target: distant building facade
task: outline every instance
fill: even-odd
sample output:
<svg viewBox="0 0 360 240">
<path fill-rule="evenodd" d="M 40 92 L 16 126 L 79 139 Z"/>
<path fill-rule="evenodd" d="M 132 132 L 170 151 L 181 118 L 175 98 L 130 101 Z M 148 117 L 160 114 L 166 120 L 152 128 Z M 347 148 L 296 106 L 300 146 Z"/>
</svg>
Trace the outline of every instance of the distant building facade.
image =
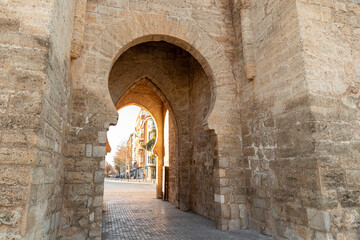
<svg viewBox="0 0 360 240">
<path fill-rule="evenodd" d="M 156 156 L 152 151 L 155 144 L 156 138 L 156 125 L 154 119 L 150 115 L 145 109 L 141 109 L 137 118 L 136 123 L 134 136 L 133 159 L 134 159 L 133 164 L 134 170 L 136 171 L 135 178 L 140 179 L 147 179 L 149 180 L 156 179 Z"/>
</svg>

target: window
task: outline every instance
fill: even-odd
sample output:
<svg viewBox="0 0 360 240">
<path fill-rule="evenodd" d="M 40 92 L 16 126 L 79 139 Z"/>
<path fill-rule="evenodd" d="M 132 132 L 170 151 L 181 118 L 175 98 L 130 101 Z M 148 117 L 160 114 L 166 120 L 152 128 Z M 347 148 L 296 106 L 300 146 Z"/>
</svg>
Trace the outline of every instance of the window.
<svg viewBox="0 0 360 240">
<path fill-rule="evenodd" d="M 149 139 L 151 139 L 155 138 L 155 134 L 156 133 L 152 132 L 151 131 Z"/>
</svg>

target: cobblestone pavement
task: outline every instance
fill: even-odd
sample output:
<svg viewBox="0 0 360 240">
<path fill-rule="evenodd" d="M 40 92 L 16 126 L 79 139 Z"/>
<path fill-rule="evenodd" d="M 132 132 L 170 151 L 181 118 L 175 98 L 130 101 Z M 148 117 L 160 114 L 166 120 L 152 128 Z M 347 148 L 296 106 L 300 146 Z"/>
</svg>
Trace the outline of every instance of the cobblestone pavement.
<svg viewBox="0 0 360 240">
<path fill-rule="evenodd" d="M 147 239 L 156 240 L 223 240 L 227 239 L 248 240 L 268 240 L 270 238 L 248 231 L 221 231 L 216 229 L 214 222 L 191 212 L 182 212 L 169 203 L 155 198 L 155 185 L 148 183 L 131 183 L 123 182 L 105 181 L 104 209 L 103 216 L 103 220 L 102 239 L 107 240 L 123 239 L 130 240 L 143 240 Z"/>
</svg>

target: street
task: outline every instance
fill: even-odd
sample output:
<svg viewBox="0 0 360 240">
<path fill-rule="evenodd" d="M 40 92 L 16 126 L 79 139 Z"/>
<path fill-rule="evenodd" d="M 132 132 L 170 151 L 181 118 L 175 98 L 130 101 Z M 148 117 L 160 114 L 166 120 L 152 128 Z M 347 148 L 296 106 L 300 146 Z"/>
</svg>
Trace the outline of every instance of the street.
<svg viewBox="0 0 360 240">
<path fill-rule="evenodd" d="M 121 181 L 119 180 L 106 180 L 105 183 L 104 198 L 105 198 L 109 199 L 115 197 L 113 196 L 118 196 L 127 195 L 127 193 L 146 194 L 155 194 L 155 185 L 154 183 L 146 182 L 137 182 L 137 180 L 131 179 L 129 183 L 126 179 L 122 179 Z"/>
<path fill-rule="evenodd" d="M 102 239 L 107 240 L 121 239 L 132 240 L 142 240 L 146 239 L 157 240 L 197 240 L 201 239 L 208 240 L 226 239 L 249 240 L 260 240 L 271 239 L 250 231 L 220 231 L 215 228 L 215 223 L 194 213 L 181 211 L 168 202 L 163 201 L 155 198 L 155 184 L 149 183 L 125 182 L 106 180 L 105 184 L 104 203 Z"/>
</svg>

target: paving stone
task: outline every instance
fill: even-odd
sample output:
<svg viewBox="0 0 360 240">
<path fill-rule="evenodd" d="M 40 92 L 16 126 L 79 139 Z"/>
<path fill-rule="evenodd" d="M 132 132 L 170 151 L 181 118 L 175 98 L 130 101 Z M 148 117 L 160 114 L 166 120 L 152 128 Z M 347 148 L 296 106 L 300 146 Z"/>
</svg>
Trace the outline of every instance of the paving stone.
<svg viewBox="0 0 360 240">
<path fill-rule="evenodd" d="M 105 181 L 105 189 L 102 236 L 102 240 L 125 239 L 138 240 L 147 239 L 196 240 L 228 239 L 247 240 L 265 240 L 270 238 L 253 232 L 248 230 L 243 231 L 239 230 L 235 231 L 223 231 L 216 229 L 214 222 L 199 215 L 189 212 L 184 212 L 176 208 L 170 203 L 155 198 L 155 185 L 148 183 L 139 183 L 113 182 Z"/>
</svg>

